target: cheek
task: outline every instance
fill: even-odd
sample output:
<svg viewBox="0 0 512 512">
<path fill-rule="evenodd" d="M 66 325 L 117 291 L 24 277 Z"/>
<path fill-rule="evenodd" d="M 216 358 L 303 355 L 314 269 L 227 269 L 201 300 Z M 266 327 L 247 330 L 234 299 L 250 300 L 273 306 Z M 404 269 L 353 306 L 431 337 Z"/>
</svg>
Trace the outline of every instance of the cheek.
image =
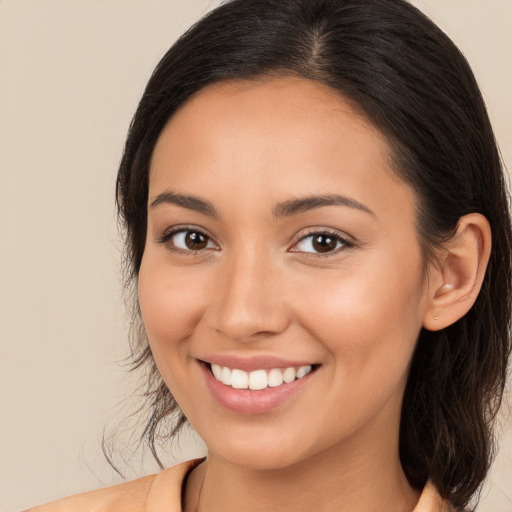
<svg viewBox="0 0 512 512">
<path fill-rule="evenodd" d="M 329 390 L 324 398 L 336 410 L 343 411 L 331 417 L 333 431 L 346 429 L 346 411 L 352 411 L 353 421 L 348 427 L 356 428 L 373 416 L 387 403 L 395 404 L 393 410 L 399 410 L 405 387 L 410 363 L 421 326 L 418 304 L 421 299 L 416 287 L 396 281 L 391 288 L 383 287 L 384 280 L 378 280 L 378 276 L 367 274 L 363 278 L 355 273 L 343 280 L 343 286 L 326 283 L 322 293 L 318 288 L 316 293 L 309 292 L 307 304 L 303 304 L 301 317 L 304 327 L 327 349 L 329 363 L 326 367 L 324 386 Z"/>
<path fill-rule="evenodd" d="M 408 273 L 402 268 L 380 265 L 366 265 L 360 270 L 353 268 L 344 269 L 337 275 L 316 276 L 315 283 L 303 281 L 294 291 L 298 306 L 297 315 L 304 327 L 325 346 L 337 362 L 342 362 L 344 372 L 352 374 L 390 371 L 396 374 L 405 371 L 413 351 L 422 322 L 421 264 L 412 266 Z"/>
<path fill-rule="evenodd" d="M 199 283 L 192 282 L 186 272 L 171 268 L 158 258 L 149 253 L 144 255 L 141 266 L 138 279 L 138 294 L 142 317 L 151 347 L 158 364 L 161 355 L 174 350 L 179 350 L 184 344 L 187 338 L 193 331 L 201 316 L 200 304 L 202 304 L 202 289 Z"/>
</svg>

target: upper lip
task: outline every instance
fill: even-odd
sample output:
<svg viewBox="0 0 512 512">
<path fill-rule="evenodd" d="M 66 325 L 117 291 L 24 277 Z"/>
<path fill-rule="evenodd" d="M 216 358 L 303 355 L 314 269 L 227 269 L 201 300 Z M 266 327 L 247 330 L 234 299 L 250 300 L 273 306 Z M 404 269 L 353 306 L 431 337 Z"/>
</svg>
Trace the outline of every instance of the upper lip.
<svg viewBox="0 0 512 512">
<path fill-rule="evenodd" d="M 292 367 L 296 368 L 315 364 L 308 360 L 298 360 L 286 359 L 278 356 L 268 355 L 260 355 L 244 356 L 225 354 L 217 354 L 199 359 L 202 361 L 211 364 L 216 364 L 223 367 L 227 367 L 233 369 L 240 369 L 248 372 L 262 369 L 285 368 Z"/>
</svg>

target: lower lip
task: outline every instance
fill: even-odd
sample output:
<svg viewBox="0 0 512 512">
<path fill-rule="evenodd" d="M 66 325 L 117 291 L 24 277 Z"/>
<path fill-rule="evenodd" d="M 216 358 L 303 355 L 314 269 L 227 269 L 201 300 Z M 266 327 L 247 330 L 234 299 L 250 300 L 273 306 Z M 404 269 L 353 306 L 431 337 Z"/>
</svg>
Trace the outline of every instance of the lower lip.
<svg viewBox="0 0 512 512">
<path fill-rule="evenodd" d="M 277 387 L 268 387 L 262 390 L 235 389 L 216 380 L 210 370 L 209 366 L 203 363 L 199 363 L 210 392 L 220 405 L 234 412 L 242 414 L 251 415 L 262 414 L 273 410 L 295 398 L 309 381 L 315 370 L 303 377 Z"/>
</svg>

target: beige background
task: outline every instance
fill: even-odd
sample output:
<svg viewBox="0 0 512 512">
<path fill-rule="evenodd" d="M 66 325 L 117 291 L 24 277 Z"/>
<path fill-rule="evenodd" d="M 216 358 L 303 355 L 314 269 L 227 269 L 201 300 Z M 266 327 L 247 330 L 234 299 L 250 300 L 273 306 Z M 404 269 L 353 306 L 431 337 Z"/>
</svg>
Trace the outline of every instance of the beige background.
<svg viewBox="0 0 512 512">
<path fill-rule="evenodd" d="M 0 512 L 11 512 L 72 493 L 112 483 L 116 477 L 102 458 L 99 442 L 104 424 L 116 417 L 116 406 L 130 390 L 130 380 L 114 362 L 125 353 L 125 329 L 118 268 L 120 245 L 117 236 L 113 205 L 115 175 L 127 127 L 151 70 L 172 41 L 204 12 L 219 2 L 203 0 L 0 0 L 0 445 Z M 415 2 L 438 22 L 465 52 L 482 87 L 508 168 L 512 161 L 512 0 L 426 0 Z M 512 421 L 504 414 L 505 431 L 500 455 L 484 492 L 480 512 L 512 512 Z M 187 437 L 166 461 L 180 460 L 201 453 L 202 446 Z M 156 467 L 146 463 L 141 472 L 154 472 Z"/>
</svg>

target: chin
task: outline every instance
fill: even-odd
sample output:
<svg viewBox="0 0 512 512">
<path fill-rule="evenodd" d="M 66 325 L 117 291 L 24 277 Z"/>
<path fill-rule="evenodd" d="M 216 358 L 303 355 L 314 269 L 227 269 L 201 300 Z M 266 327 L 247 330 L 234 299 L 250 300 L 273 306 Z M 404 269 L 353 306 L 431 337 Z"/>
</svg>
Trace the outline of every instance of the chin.
<svg viewBox="0 0 512 512">
<path fill-rule="evenodd" d="M 235 466 L 255 470 L 277 470 L 289 467 L 307 459 L 310 455 L 305 449 L 306 445 L 302 440 L 286 434 L 276 433 L 274 429 L 267 429 L 269 431 L 258 434 L 254 432 L 249 435 L 228 434 L 223 437 L 218 436 L 209 444 L 209 440 L 205 440 L 209 452 Z"/>
<path fill-rule="evenodd" d="M 214 453 L 219 457 L 231 464 L 238 467 L 253 470 L 260 470 L 264 471 L 279 470 L 293 466 L 302 460 L 297 456 L 298 454 L 283 453 L 283 451 L 275 451 L 266 446 L 266 449 L 228 449 L 221 453 Z"/>
</svg>

